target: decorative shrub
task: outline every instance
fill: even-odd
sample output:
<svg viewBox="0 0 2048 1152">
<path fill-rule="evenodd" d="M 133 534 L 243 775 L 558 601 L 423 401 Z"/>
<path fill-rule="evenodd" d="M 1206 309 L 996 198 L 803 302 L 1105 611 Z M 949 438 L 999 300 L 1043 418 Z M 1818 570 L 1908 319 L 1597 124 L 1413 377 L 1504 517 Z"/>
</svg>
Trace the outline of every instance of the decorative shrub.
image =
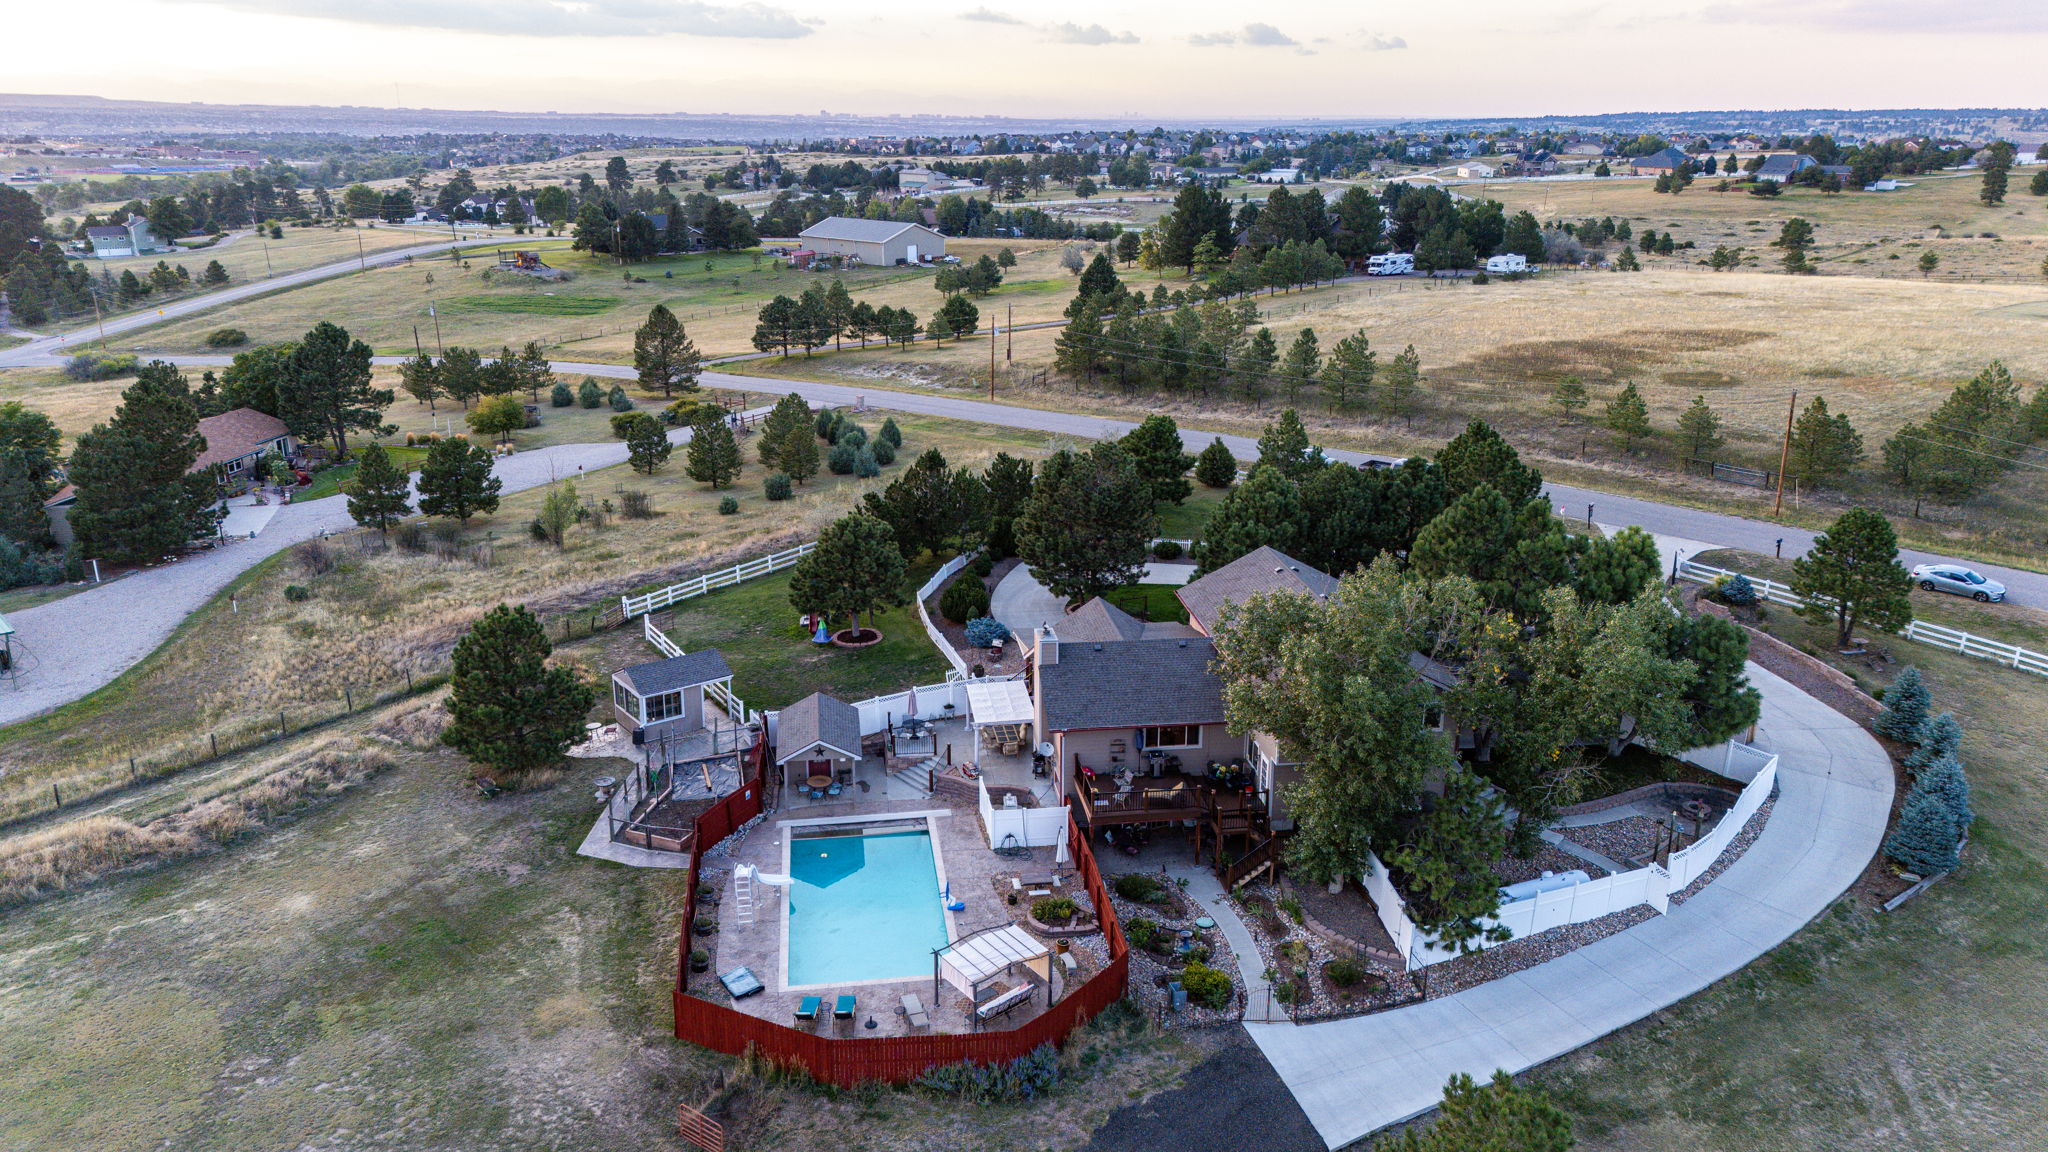
<svg viewBox="0 0 2048 1152">
<path fill-rule="evenodd" d="M 1760 598 L 1753 584 L 1746 575 L 1737 573 L 1719 585 L 1718 593 L 1723 602 L 1733 606 L 1744 607 L 1755 606 Z"/>
<path fill-rule="evenodd" d="M 869 445 L 864 444 L 856 448 L 853 473 L 858 478 L 871 478 L 879 475 L 880 465 Z"/>
<path fill-rule="evenodd" d="M 551 405 L 558 408 L 575 406 L 576 401 L 575 394 L 565 382 L 556 382 L 551 391 Z"/>
<path fill-rule="evenodd" d="M 791 479 L 786 473 L 774 472 L 764 478 L 764 495 L 770 501 L 782 501 L 791 499 L 793 495 L 793 487 Z"/>
<path fill-rule="evenodd" d="M 1173 561 L 1181 557 L 1183 553 L 1183 547 L 1179 542 L 1172 540 L 1161 540 L 1156 542 L 1152 550 L 1155 558 L 1164 561 Z"/>
<path fill-rule="evenodd" d="M 1279 957 L 1298 968 L 1307 965 L 1312 959 L 1312 952 L 1307 942 L 1297 939 L 1281 941 L 1276 950 Z"/>
<path fill-rule="evenodd" d="M 1046 896 L 1033 901 L 1031 908 L 1031 916 L 1041 923 L 1055 926 L 1064 925 L 1073 920 L 1079 911 L 1078 906 L 1073 899 L 1063 896 Z"/>
<path fill-rule="evenodd" d="M 736 514 L 739 510 L 739 501 L 734 497 L 729 495 L 722 498 L 718 506 L 718 512 L 722 515 L 729 515 Z"/>
<path fill-rule="evenodd" d="M 1303 908 L 1299 900 L 1291 896 L 1280 898 L 1278 905 L 1282 912 L 1297 924 L 1302 924 L 1304 920 Z"/>
<path fill-rule="evenodd" d="M 940 597 L 939 606 L 942 615 L 953 622 L 963 624 L 988 615 L 990 608 L 990 596 L 984 584 L 970 574 L 964 573 L 952 581 Z"/>
<path fill-rule="evenodd" d="M 1229 1007 L 1233 991 L 1233 983 L 1227 974 L 1200 962 L 1191 961 L 1181 973 L 1181 983 L 1191 1002 L 1201 1007 L 1213 1010 L 1220 1010 Z"/>
<path fill-rule="evenodd" d="M 834 430 L 837 425 L 844 417 L 837 409 L 829 408 L 821 408 L 816 415 L 814 422 L 814 427 L 819 438 L 829 441 L 833 439 Z"/>
<path fill-rule="evenodd" d="M 1327 978 L 1338 987 L 1348 988 L 1356 986 L 1364 981 L 1367 974 L 1366 967 L 1355 959 L 1346 957 L 1333 960 L 1325 964 L 1323 970 Z"/>
<path fill-rule="evenodd" d="M 720 406 L 698 399 L 686 397 L 673 402 L 664 409 L 663 419 L 671 426 L 688 426 L 694 424 L 702 408 L 716 409 Z"/>
<path fill-rule="evenodd" d="M 625 490 L 620 493 L 620 513 L 624 518 L 637 520 L 650 518 L 654 515 L 647 492 L 635 490 Z"/>
<path fill-rule="evenodd" d="M 1049 1093 L 1058 1083 L 1061 1074 L 1058 1053 L 1050 1044 L 1040 1046 L 1027 1055 L 1009 1063 L 984 1066 L 966 1062 L 944 1065 L 930 1069 L 914 1081 L 918 1086 L 934 1093 L 978 1103 L 1007 1103 L 1030 1100 Z"/>
<path fill-rule="evenodd" d="M 847 445 L 856 448 L 869 444 L 869 438 L 864 429 L 859 425 L 847 420 L 838 426 L 835 444 Z"/>
<path fill-rule="evenodd" d="M 609 421 L 611 432 L 616 439 L 624 440 L 628 438 L 633 428 L 641 422 L 655 419 L 644 412 L 622 411 L 614 414 Z"/>
<path fill-rule="evenodd" d="M 215 348 L 235 347 L 247 344 L 249 337 L 245 330 L 232 327 L 223 327 L 209 332 L 205 339 L 207 346 Z"/>
<path fill-rule="evenodd" d="M 1132 918 L 1124 927 L 1126 940 L 1132 947 L 1148 951 L 1159 951 L 1164 945 L 1167 935 L 1155 921 L 1145 917 L 1140 916 Z"/>
<path fill-rule="evenodd" d="M 999 621 L 987 616 L 980 616 L 969 619 L 965 624 L 966 638 L 971 646 L 980 647 L 992 647 L 999 642 L 1008 639 L 1011 634 L 1009 629 Z"/>
<path fill-rule="evenodd" d="M 1117 877 L 1112 884 L 1116 894 L 1127 900 L 1149 904 L 1162 902 L 1164 895 L 1164 887 L 1157 877 L 1146 873 L 1126 873 Z"/>
<path fill-rule="evenodd" d="M 994 561 L 989 555 L 983 553 L 977 555 L 969 564 L 966 570 L 976 578 L 985 578 L 992 574 Z"/>
<path fill-rule="evenodd" d="M 897 457 L 896 447 L 887 440 L 878 437 L 867 446 L 878 465 L 886 466 L 894 463 Z"/>
<path fill-rule="evenodd" d="M 1879 734 L 1901 741 L 1913 741 L 1927 721 L 1931 696 L 1916 666 L 1908 666 L 1902 670 L 1883 694 L 1884 710 L 1872 725 Z"/>
<path fill-rule="evenodd" d="M 827 455 L 827 470 L 836 475 L 851 475 L 855 469 L 858 449 L 842 444 L 835 445 Z"/>
<path fill-rule="evenodd" d="M 1905 761 L 1907 767 L 1917 770 L 1935 762 L 1942 757 L 1955 755 L 1959 747 L 1961 735 L 1960 725 L 1951 712 L 1944 711 L 1929 719 L 1913 737 L 1918 747 Z"/>
<path fill-rule="evenodd" d="M 1884 853 L 1904 868 L 1925 878 L 1952 871 L 1960 865 L 1958 850 L 1960 830 L 1954 816 L 1940 798 L 1926 791 L 1916 789 L 1907 799 L 1896 826 L 1884 843 Z"/>
<path fill-rule="evenodd" d="M 614 412 L 627 412 L 633 410 L 634 403 L 624 390 L 622 385 L 614 385 L 607 396 L 608 403 Z"/>
<path fill-rule="evenodd" d="M 578 392 L 580 406 L 586 409 L 594 409 L 602 407 L 605 401 L 605 393 L 593 378 L 586 377 L 580 386 Z"/>
<path fill-rule="evenodd" d="M 140 362 L 135 355 L 123 353 L 101 353 L 87 352 L 72 357 L 66 361 L 64 372 L 73 381 L 100 381 L 137 373 Z"/>
<path fill-rule="evenodd" d="M 884 422 L 877 434 L 877 440 L 888 442 L 892 449 L 900 449 L 903 442 L 903 436 L 893 417 L 888 417 Z"/>
<path fill-rule="evenodd" d="M 304 602 L 311 598 L 311 591 L 304 586 L 295 584 L 286 586 L 283 593 L 286 600 L 292 602 Z"/>
</svg>

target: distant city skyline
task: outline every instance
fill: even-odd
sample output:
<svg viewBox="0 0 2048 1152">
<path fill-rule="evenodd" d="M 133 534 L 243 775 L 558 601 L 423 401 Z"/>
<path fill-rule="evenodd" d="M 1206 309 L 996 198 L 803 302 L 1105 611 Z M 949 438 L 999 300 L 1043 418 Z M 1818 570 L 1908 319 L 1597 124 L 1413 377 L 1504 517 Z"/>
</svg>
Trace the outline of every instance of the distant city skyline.
<svg viewBox="0 0 2048 1152">
<path fill-rule="evenodd" d="M 1626 5 L 1575 0 L 1471 0 L 1453 7 L 1270 0 L 1253 10 L 1212 0 L 1177 2 L 881 4 L 878 0 L 577 0 L 107 0 L 93 8 L 93 25 L 122 30 L 82 51 L 13 51 L 4 85 L 11 90 L 156 100 L 596 112 L 893 113 L 1200 119 L 1587 115 L 1607 111 L 1719 108 L 2037 106 L 2038 62 L 2048 45 L 2048 10 L 1996 0 L 1704 0 Z M 16 45 L 79 43 L 77 13 L 46 5 L 8 15 Z"/>
</svg>

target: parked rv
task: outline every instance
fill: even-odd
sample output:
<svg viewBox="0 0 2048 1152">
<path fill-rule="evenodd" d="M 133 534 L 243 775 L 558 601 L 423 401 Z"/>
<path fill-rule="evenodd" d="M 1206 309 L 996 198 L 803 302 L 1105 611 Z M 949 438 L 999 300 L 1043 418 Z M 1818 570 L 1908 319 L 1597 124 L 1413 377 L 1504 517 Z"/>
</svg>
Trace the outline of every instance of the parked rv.
<svg viewBox="0 0 2048 1152">
<path fill-rule="evenodd" d="M 1490 275 L 1525 273 L 1531 269 L 1526 256 L 1519 254 L 1501 254 L 1489 257 L 1486 261 L 1484 270 Z"/>
<path fill-rule="evenodd" d="M 1414 258 L 1411 254 L 1401 253 L 1373 255 L 1368 261 L 1366 271 L 1368 275 L 1399 275 L 1411 273 L 1415 270 Z"/>
</svg>

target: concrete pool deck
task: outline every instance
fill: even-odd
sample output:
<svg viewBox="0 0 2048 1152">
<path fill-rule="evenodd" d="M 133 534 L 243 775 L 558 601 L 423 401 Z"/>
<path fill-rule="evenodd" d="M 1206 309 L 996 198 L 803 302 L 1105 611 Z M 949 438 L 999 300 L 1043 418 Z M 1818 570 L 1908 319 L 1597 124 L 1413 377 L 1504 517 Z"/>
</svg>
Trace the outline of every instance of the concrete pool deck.
<svg viewBox="0 0 2048 1152">
<path fill-rule="evenodd" d="M 930 970 L 903 980 L 855 981 L 792 990 L 784 967 L 783 934 L 788 912 L 787 889 L 757 884 L 752 925 L 739 925 L 732 876 L 736 864 L 751 864 L 768 874 L 785 871 L 785 845 L 792 833 L 810 832 L 816 821 L 846 819 L 896 820 L 927 813 L 939 870 L 966 908 L 950 916 L 953 937 L 1020 920 L 1028 910 L 1028 896 L 1012 907 L 999 893 L 1009 891 L 1009 877 L 1059 872 L 1067 878 L 1061 892 L 1080 890 L 1071 868 L 1055 868 L 1052 848 L 1031 849 L 1026 856 L 1002 857 L 990 850 L 974 805 L 938 797 L 893 801 L 870 793 L 869 798 L 808 803 L 771 812 L 732 853 L 706 860 L 700 879 L 719 890 L 718 932 L 696 939 L 696 946 L 713 953 L 711 971 L 690 976 L 692 993 L 774 1022 L 841 1036 L 923 1035 L 973 1031 L 967 998 L 943 983 L 935 1001 Z M 744 965 L 765 985 L 765 992 L 736 1001 L 727 1001 L 716 975 Z M 1077 969 L 1071 974 L 1055 963 L 1054 998 L 1094 973 L 1089 949 L 1076 949 Z M 796 1022 L 792 1013 L 806 994 L 824 997 L 827 1017 L 810 1026 Z M 905 993 L 916 994 L 932 1020 L 931 1028 L 911 1028 L 898 1010 Z M 990 1025 L 995 1029 L 1015 1028 L 1045 1008 L 1043 995 Z M 854 1021 L 829 1019 L 832 998 L 845 992 L 858 997 Z M 871 1017 L 878 1027 L 863 1027 Z"/>
</svg>

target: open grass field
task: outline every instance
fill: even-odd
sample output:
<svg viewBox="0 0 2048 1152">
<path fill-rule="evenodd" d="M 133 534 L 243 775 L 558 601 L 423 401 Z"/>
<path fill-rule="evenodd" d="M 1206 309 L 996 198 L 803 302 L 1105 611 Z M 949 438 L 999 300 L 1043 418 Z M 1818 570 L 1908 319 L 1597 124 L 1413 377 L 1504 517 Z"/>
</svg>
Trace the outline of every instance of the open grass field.
<svg viewBox="0 0 2048 1152">
<path fill-rule="evenodd" d="M 654 304 L 666 304 L 681 318 L 701 352 L 714 356 L 751 352 L 758 309 L 776 294 L 794 295 L 829 276 L 791 270 L 777 260 L 748 253 L 662 257 L 622 269 L 600 257 L 571 251 L 564 239 L 518 239 L 502 246 L 540 250 L 548 264 L 575 273 L 575 281 L 554 284 L 494 271 L 489 249 L 461 262 L 434 258 L 353 275 L 237 304 L 138 333 L 129 342 L 144 352 L 201 353 L 206 333 L 223 326 L 244 328 L 255 344 L 295 339 L 318 317 L 334 317 L 382 354 L 409 354 L 417 346 L 460 345 L 490 348 L 538 339 L 559 359 L 630 362 L 632 333 Z M 985 326 L 1013 307 L 1017 323 L 1058 318 L 1071 296 L 1074 277 L 1058 265 L 1060 244 L 1029 241 L 953 240 L 948 251 L 969 262 L 1009 246 L 1019 258 L 1002 288 L 977 302 Z M 874 268 L 838 274 L 857 299 L 931 314 L 943 301 L 926 269 Z M 1141 286 L 1148 288 L 1159 278 L 1140 274 Z"/>
<path fill-rule="evenodd" d="M 1684 194 L 1657 194 L 1649 180 L 1522 181 L 1459 187 L 1459 193 L 1501 200 L 1511 212 L 1527 209 L 1544 221 L 1626 216 L 1637 233 L 1645 226 L 1697 244 L 1699 250 L 1645 258 L 1646 266 L 1702 261 L 1718 244 L 1743 248 L 1769 265 L 1783 254 L 1770 246 L 1784 220 L 1801 216 L 1816 225 L 1814 256 L 1824 274 L 1921 279 L 1916 263 L 1922 251 L 1934 251 L 1943 262 L 1932 275 L 1933 281 L 1982 278 L 2042 281 L 2042 259 L 2048 256 L 2048 201 L 2024 192 L 2029 169 L 2020 168 L 2004 205 L 1989 208 L 1978 201 L 1981 173 L 1943 173 L 1910 178 L 1910 186 L 1891 193 L 1848 192 L 1830 195 L 1810 188 L 1790 188 L 1776 198 L 1753 197 L 1745 191 L 1713 192 L 1714 178 L 1699 178 Z"/>
<path fill-rule="evenodd" d="M 1772 632 L 1844 668 L 1869 688 L 1880 687 L 1908 662 L 1926 674 L 1938 708 L 1952 709 L 1965 725 L 1963 751 L 1978 813 L 1964 870 L 1890 915 L 1848 899 L 1757 964 L 1689 1001 L 1538 1071 L 1534 1078 L 1573 1114 L 1580 1147 L 1596 1152 L 1937 1149 L 1988 1152 L 2037 1148 L 2048 1116 L 2048 948 L 2039 932 L 2039 909 L 2048 897 L 2048 809 L 2039 749 L 2048 744 L 2048 680 L 1898 639 L 1873 636 L 1894 662 L 1878 668 L 1832 654 L 1828 636 L 1775 607 L 1767 623 Z M 1916 612 L 1990 633 L 1994 617 L 2040 636 L 2048 619 L 2008 607 L 1947 604 L 1915 592 Z M 1766 557 L 1737 557 L 1728 566 L 1765 570 Z"/>
<path fill-rule="evenodd" d="M 899 417 L 907 453 L 875 480 L 820 475 L 791 502 L 766 502 L 752 438 L 743 442 L 748 465 L 736 488 L 716 493 L 684 476 L 681 453 L 650 478 L 619 465 L 574 481 L 587 506 L 618 505 L 621 490 L 647 492 L 655 516 L 640 521 L 608 516 L 603 527 L 577 526 L 562 549 L 533 540 L 527 530 L 547 492 L 540 488 L 506 497 L 498 513 L 431 539 L 455 558 L 382 546 L 374 532 L 294 549 L 259 565 L 186 621 L 168 644 L 108 687 L 72 705 L 0 731 L 0 817 L 46 808 L 53 782 L 74 797 L 126 779 L 129 753 L 147 758 L 168 748 L 204 751 L 210 731 L 228 746 L 244 734 L 277 728 L 281 708 L 291 724 L 338 713 L 349 697 L 359 702 L 445 669 L 447 653 L 472 620 L 497 602 L 525 603 L 545 616 L 583 608 L 649 583 L 664 583 L 793 543 L 845 512 L 866 491 L 887 484 L 915 454 L 936 446 L 953 462 L 978 466 L 999 451 L 1036 458 L 1049 448 L 1044 437 L 952 421 Z M 720 516 L 716 507 L 726 494 L 739 499 L 739 513 Z M 283 589 L 296 583 L 311 591 L 304 602 L 286 600 Z M 733 690 L 750 697 L 754 689 L 743 674 Z M 635 661 L 650 655 L 640 643 Z"/>
<path fill-rule="evenodd" d="M 0 923 L 0 993 L 9 1025 L 0 1034 L 0 1146 L 142 1152 L 169 1146 L 203 1152 L 264 1148 L 491 1150 L 677 1149 L 675 1107 L 704 1102 L 731 1061 L 670 1039 L 669 998 L 682 893 L 675 871 L 630 869 L 573 855 L 596 813 L 590 781 L 619 771 L 621 761 L 578 761 L 557 788 L 483 802 L 458 782 L 467 769 L 452 751 L 386 742 L 394 765 L 361 789 L 228 851 L 10 912 Z M 868 1152 L 968 1146 L 1005 1152 L 1078 1147 L 1113 1109 L 1170 1088 L 1199 1061 L 1205 1038 L 1154 1032 L 1132 1014 L 1113 1014 L 1068 1047 L 1069 1082 L 1029 1105 L 970 1106 L 917 1091 L 822 1092 L 738 1072 L 723 1117 L 735 1152 L 831 1147 Z"/>
</svg>

